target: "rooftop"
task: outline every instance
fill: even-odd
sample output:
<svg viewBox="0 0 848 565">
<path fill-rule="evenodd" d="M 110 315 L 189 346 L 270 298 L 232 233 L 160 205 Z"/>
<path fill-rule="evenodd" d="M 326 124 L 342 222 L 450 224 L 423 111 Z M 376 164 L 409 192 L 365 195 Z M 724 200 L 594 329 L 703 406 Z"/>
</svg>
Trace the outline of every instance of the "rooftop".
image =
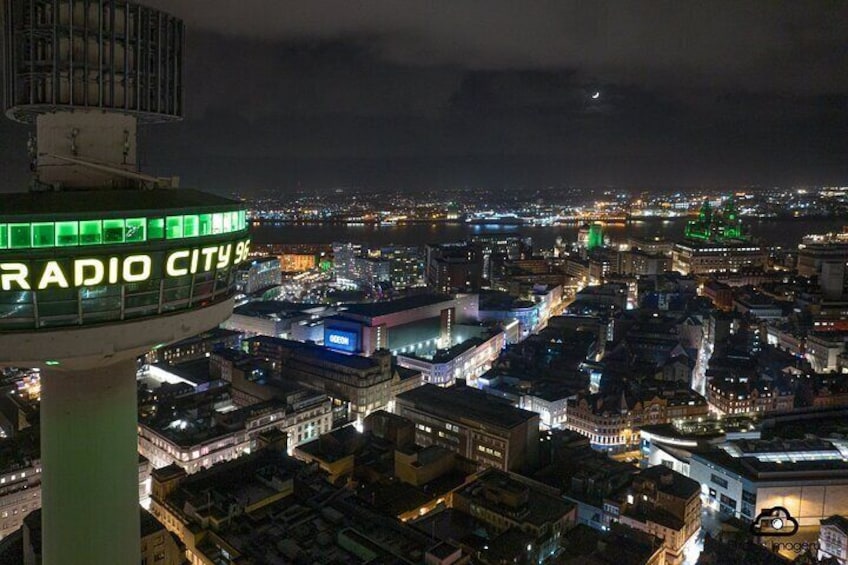
<svg viewBox="0 0 848 565">
<path fill-rule="evenodd" d="M 663 465 L 657 465 L 643 470 L 638 474 L 639 479 L 648 480 L 654 483 L 658 491 L 678 498 L 687 499 L 691 498 L 700 494 L 700 484 L 696 481 L 674 471 Z"/>
<path fill-rule="evenodd" d="M 495 469 L 490 469 L 477 477 L 477 479 L 465 485 L 456 491 L 456 495 L 469 499 L 475 504 L 485 507 L 490 510 L 507 516 L 519 523 L 528 523 L 538 527 L 561 519 L 575 508 L 575 504 L 562 499 L 549 487 L 542 485 L 535 486 L 527 482 L 517 480 L 509 474 Z"/>
<path fill-rule="evenodd" d="M 131 212 L 141 215 L 160 212 L 164 209 L 183 209 L 187 211 L 208 210 L 235 210 L 243 207 L 241 203 L 222 197 L 190 189 L 157 189 L 153 190 L 111 190 L 32 192 L 4 194 L 0 202 L 0 220 L 5 216 L 43 216 L 53 220 L 72 216 L 78 220 L 81 214 L 89 215 L 93 214 L 107 216 L 122 215 Z"/>
<path fill-rule="evenodd" d="M 412 296 L 386 302 L 347 304 L 338 312 L 342 316 L 346 314 L 373 318 L 401 312 L 408 310 L 430 306 L 441 303 L 449 302 L 453 300 L 449 295 L 430 294 L 424 295 Z"/>
<path fill-rule="evenodd" d="M 258 336 L 249 340 L 251 341 L 276 345 L 297 353 L 301 358 L 306 357 L 313 358 L 322 362 L 343 366 L 355 370 L 361 371 L 371 369 L 379 366 L 379 364 L 375 359 L 354 355 L 349 355 L 342 353 L 311 343 L 306 343 L 265 336 Z"/>
<path fill-rule="evenodd" d="M 412 405 L 453 421 L 474 421 L 484 424 L 507 428 L 512 428 L 539 418 L 539 414 L 514 407 L 482 391 L 463 386 L 444 388 L 431 384 L 426 384 L 415 389 L 398 395 L 397 400 Z"/>
</svg>

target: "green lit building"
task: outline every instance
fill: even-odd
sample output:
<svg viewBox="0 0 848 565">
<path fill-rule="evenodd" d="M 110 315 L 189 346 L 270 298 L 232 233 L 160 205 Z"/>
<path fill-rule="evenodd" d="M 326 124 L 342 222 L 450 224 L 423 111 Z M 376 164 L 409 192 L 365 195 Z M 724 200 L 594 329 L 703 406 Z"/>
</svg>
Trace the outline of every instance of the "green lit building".
<svg viewBox="0 0 848 565">
<path fill-rule="evenodd" d="M 721 242 L 734 241 L 746 241 L 750 239 L 744 232 L 741 220 L 735 206 L 734 200 L 731 195 L 726 201 L 721 210 L 714 210 L 707 199 L 702 206 L 697 219 L 688 222 L 685 229 L 685 237 L 690 240 L 699 241 Z"/>
<path fill-rule="evenodd" d="M 766 269 L 768 256 L 766 250 L 745 232 L 732 196 L 725 201 L 721 209 L 713 209 L 708 200 L 704 202 L 697 219 L 689 221 L 685 228 L 685 239 L 675 244 L 672 250 L 672 268 L 685 274 L 702 275 L 724 272 L 737 272 L 747 268 Z"/>
</svg>

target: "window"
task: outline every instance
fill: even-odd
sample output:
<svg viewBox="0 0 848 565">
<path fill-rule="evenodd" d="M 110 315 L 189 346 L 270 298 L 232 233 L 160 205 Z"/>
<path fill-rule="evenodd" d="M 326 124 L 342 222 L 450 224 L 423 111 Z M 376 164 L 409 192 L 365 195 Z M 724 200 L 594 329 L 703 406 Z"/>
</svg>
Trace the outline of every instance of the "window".
<svg viewBox="0 0 848 565">
<path fill-rule="evenodd" d="M 79 244 L 79 227 L 78 222 L 72 221 L 74 222 L 56 222 L 56 246 L 75 246 Z"/>
<path fill-rule="evenodd" d="M 167 239 L 183 238 L 184 230 L 183 216 L 169 216 L 166 220 L 166 235 Z"/>
<path fill-rule="evenodd" d="M 55 225 L 51 222 L 49 223 L 36 223 L 32 224 L 32 247 L 53 247 L 55 243 Z"/>
<path fill-rule="evenodd" d="M 183 237 L 195 237 L 200 235 L 200 230 L 199 219 L 198 215 L 187 215 L 183 217 Z"/>
<path fill-rule="evenodd" d="M 26 248 L 31 246 L 31 226 L 28 224 L 9 224 L 9 247 L 13 248 Z"/>
<path fill-rule="evenodd" d="M 209 235 L 213 233 L 212 230 L 212 214 L 199 214 L 199 232 L 201 236 Z"/>
<path fill-rule="evenodd" d="M 102 243 L 102 228 L 100 220 L 92 220 L 90 221 L 84 221 L 80 222 L 80 236 L 79 240 L 81 245 L 93 245 Z"/>
<path fill-rule="evenodd" d="M 147 234 L 149 239 L 163 239 L 165 236 L 165 222 L 163 218 L 152 218 L 147 220 Z"/>
<path fill-rule="evenodd" d="M 126 220 L 126 229 L 125 238 L 126 242 L 141 242 L 146 241 L 146 224 L 144 218 L 132 218 Z"/>
<path fill-rule="evenodd" d="M 212 214 L 212 234 L 218 234 L 223 233 L 223 217 L 224 215 L 220 213 Z"/>
<path fill-rule="evenodd" d="M 108 244 L 117 243 L 123 243 L 125 239 L 124 229 L 125 225 L 123 219 L 109 219 L 103 221 L 103 242 Z"/>
<path fill-rule="evenodd" d="M 716 484 L 726 489 L 728 486 L 728 481 L 712 473 L 710 479 L 712 483 Z"/>
</svg>

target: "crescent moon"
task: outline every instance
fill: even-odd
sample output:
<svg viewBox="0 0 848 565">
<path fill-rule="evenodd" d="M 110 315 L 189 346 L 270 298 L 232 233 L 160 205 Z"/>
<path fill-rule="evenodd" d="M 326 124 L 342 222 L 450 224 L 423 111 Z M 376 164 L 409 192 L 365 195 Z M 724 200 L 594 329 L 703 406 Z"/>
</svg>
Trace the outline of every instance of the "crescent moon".
<svg viewBox="0 0 848 565">
<path fill-rule="evenodd" d="M 597 92 L 597 91 L 590 97 L 593 99 L 599 99 L 600 97 L 600 92 Z"/>
</svg>

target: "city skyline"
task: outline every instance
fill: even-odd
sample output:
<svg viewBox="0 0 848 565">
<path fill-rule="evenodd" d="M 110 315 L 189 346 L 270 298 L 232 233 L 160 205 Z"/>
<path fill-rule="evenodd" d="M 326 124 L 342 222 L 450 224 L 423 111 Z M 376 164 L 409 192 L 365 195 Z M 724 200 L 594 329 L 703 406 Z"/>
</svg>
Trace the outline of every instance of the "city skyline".
<svg viewBox="0 0 848 565">
<path fill-rule="evenodd" d="M 848 24 L 848 11 L 836 5 L 725 4 L 721 6 L 577 4 L 519 6 L 506 3 L 458 3 L 450 10 L 433 10 L 417 4 L 376 3 L 354 8 L 342 3 L 245 2 L 236 11 L 228 2 L 153 1 L 184 19 L 188 25 L 185 98 L 189 109 L 184 123 L 142 132 L 145 149 L 140 156 L 144 168 L 158 174 L 182 173 L 183 185 L 224 191 L 319 189 L 341 186 L 416 190 L 479 186 L 498 188 L 573 185 L 659 186 L 843 184 L 847 175 L 848 87 L 843 74 L 848 48 L 841 30 Z M 27 158 L 23 127 L 4 122 L 0 129 L 1 167 L 10 173 L 0 189 L 8 192 L 25 183 Z"/>
</svg>

